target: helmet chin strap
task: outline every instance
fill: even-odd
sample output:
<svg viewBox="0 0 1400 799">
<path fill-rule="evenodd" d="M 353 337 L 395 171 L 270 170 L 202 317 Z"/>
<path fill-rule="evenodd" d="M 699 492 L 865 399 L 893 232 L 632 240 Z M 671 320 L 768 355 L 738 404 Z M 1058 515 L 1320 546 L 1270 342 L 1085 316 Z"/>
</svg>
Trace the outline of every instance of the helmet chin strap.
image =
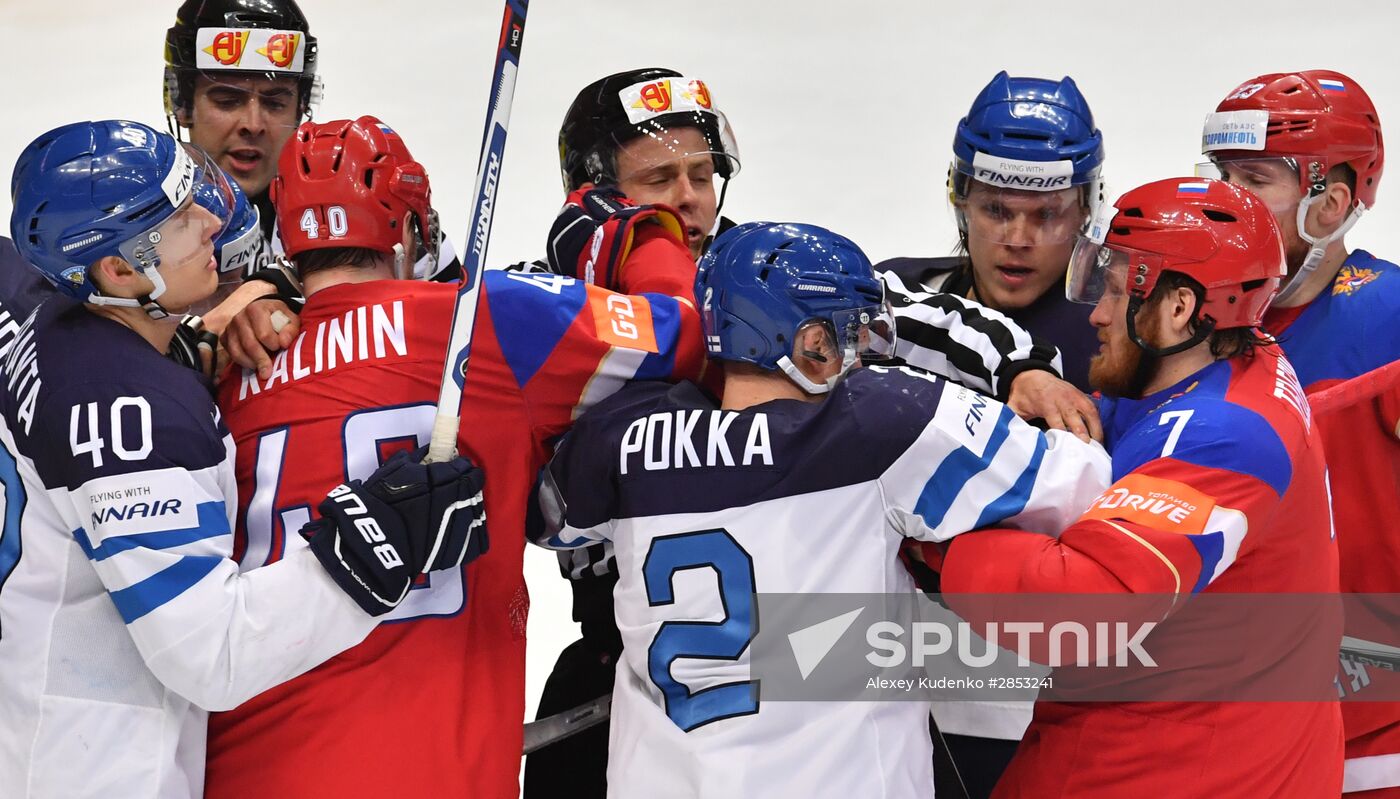
<svg viewBox="0 0 1400 799">
<path fill-rule="evenodd" d="M 166 292 L 166 285 L 157 268 L 145 268 L 136 266 L 139 272 L 150 280 L 154 286 L 152 291 L 135 299 L 105 296 L 95 293 L 88 297 L 87 303 L 112 307 L 130 307 L 143 309 L 152 320 L 160 320 L 168 318 L 171 314 L 156 300 Z"/>
<path fill-rule="evenodd" d="M 1322 193 L 1315 193 L 1301 200 L 1298 207 L 1296 225 L 1299 236 L 1311 246 L 1301 266 L 1282 288 L 1272 301 L 1274 307 L 1290 307 L 1290 300 L 1299 292 L 1309 276 L 1320 265 L 1326 254 L 1326 250 L 1331 243 L 1343 237 L 1360 218 L 1367 209 L 1364 203 L 1357 202 L 1354 208 L 1333 233 L 1318 237 L 1314 237 L 1306 231 L 1306 216 L 1313 203 L 1320 197 Z"/>
<path fill-rule="evenodd" d="M 407 255 L 404 246 L 400 243 L 393 244 L 393 272 L 395 279 L 409 279 L 413 277 L 412 272 L 405 274 L 405 268 L 407 261 Z"/>
<path fill-rule="evenodd" d="M 812 395 L 821 395 L 827 393 L 841 381 L 855 364 L 856 360 L 856 352 L 854 347 L 847 346 L 843 351 L 841 367 L 837 373 L 829 377 L 823 382 L 819 383 L 807 377 L 788 355 L 779 359 L 778 366 L 787 376 L 791 380 L 806 393 Z M 821 356 L 815 353 L 803 353 L 820 360 L 826 360 Z"/>
<path fill-rule="evenodd" d="M 1215 331 L 1216 322 L 1210 315 L 1198 318 L 1196 330 L 1190 338 L 1171 346 L 1162 348 L 1151 345 L 1142 338 L 1136 327 L 1136 317 L 1145 301 L 1143 297 L 1133 296 L 1129 299 L 1126 321 L 1127 331 L 1132 342 L 1150 356 L 1158 359 L 1190 349 L 1201 343 Z"/>
</svg>

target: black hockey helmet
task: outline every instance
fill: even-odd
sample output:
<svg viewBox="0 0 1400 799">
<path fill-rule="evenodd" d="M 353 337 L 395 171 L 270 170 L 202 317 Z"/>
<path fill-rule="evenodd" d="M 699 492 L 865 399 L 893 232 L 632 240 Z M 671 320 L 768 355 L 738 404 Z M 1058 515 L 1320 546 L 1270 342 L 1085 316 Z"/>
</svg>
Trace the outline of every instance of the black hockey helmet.
<svg viewBox="0 0 1400 799">
<path fill-rule="evenodd" d="M 321 94 L 321 84 L 316 72 L 318 50 L 317 39 L 310 33 L 307 18 L 294 0 L 185 0 L 177 12 L 177 20 L 166 33 L 164 105 L 174 130 L 178 111 L 189 112 L 192 101 L 195 76 L 201 72 L 258 75 L 269 78 L 296 77 L 298 86 L 298 113 L 302 120 L 308 119 Z"/>
<path fill-rule="evenodd" d="M 716 173 L 727 180 L 740 172 L 737 146 L 726 118 L 714 103 L 705 82 L 666 68 L 646 68 L 619 72 L 596 81 L 581 90 L 565 115 L 559 134 L 560 166 L 566 191 L 572 191 L 584 183 L 614 184 L 624 177 L 616 174 L 615 155 L 618 147 L 643 135 L 669 146 L 678 158 L 707 152 L 713 156 Z M 685 128 L 697 129 L 705 139 L 707 149 L 691 152 L 682 147 L 670 131 Z"/>
</svg>

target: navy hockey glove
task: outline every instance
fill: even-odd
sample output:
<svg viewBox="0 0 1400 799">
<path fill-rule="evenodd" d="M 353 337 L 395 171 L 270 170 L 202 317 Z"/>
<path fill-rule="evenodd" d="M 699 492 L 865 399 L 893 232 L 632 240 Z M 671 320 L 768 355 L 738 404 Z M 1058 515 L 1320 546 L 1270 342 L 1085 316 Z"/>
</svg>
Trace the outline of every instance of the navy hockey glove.
<svg viewBox="0 0 1400 799">
<path fill-rule="evenodd" d="M 305 526 L 300 533 L 309 540 L 310 548 L 335 582 L 370 615 L 377 616 L 396 608 L 421 573 L 462 566 L 485 553 L 488 547 L 482 491 L 484 473 L 465 457 L 434 464 L 422 464 L 425 448 L 413 453 L 398 452 L 366 480 L 336 486 L 318 508 L 321 518 Z"/>
<path fill-rule="evenodd" d="M 613 187 L 581 188 L 571 193 L 550 230 L 546 259 L 551 272 L 571 276 L 610 290 L 620 290 L 619 274 L 636 242 L 641 224 L 650 223 L 671 237 L 684 249 L 686 239 L 684 225 L 678 213 L 666 205 L 638 206 Z"/>
</svg>

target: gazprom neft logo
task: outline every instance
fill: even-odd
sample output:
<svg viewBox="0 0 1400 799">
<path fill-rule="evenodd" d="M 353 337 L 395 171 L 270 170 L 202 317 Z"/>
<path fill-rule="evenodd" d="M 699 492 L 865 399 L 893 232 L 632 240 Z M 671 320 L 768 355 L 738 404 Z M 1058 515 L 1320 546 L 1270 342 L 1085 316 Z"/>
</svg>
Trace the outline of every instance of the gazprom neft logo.
<svg viewBox="0 0 1400 799">
<path fill-rule="evenodd" d="M 1261 110 L 1249 110 L 1245 111 L 1221 112 L 1208 114 L 1203 127 L 1202 142 L 1202 151 L 1207 153 L 1219 150 L 1248 150 L 1257 151 L 1265 149 L 1268 120 L 1268 112 Z"/>
<path fill-rule="evenodd" d="M 1056 191 L 1072 187 L 1073 163 L 1067 160 L 1053 161 L 1025 161 L 977 152 L 973 161 L 973 176 L 975 180 L 995 187 L 1035 191 Z"/>
</svg>

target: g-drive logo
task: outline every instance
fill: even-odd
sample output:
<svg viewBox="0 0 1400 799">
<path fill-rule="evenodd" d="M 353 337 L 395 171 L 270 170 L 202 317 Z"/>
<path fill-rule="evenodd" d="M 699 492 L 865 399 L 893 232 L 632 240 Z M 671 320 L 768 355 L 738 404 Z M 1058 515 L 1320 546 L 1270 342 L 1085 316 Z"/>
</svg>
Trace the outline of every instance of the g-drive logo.
<svg viewBox="0 0 1400 799">
<path fill-rule="evenodd" d="M 973 179 L 988 185 L 1004 188 L 1037 191 L 1057 191 L 1072 187 L 1073 163 L 1067 160 L 1055 161 L 1029 161 L 1000 157 L 978 152 L 973 159 Z"/>
</svg>

